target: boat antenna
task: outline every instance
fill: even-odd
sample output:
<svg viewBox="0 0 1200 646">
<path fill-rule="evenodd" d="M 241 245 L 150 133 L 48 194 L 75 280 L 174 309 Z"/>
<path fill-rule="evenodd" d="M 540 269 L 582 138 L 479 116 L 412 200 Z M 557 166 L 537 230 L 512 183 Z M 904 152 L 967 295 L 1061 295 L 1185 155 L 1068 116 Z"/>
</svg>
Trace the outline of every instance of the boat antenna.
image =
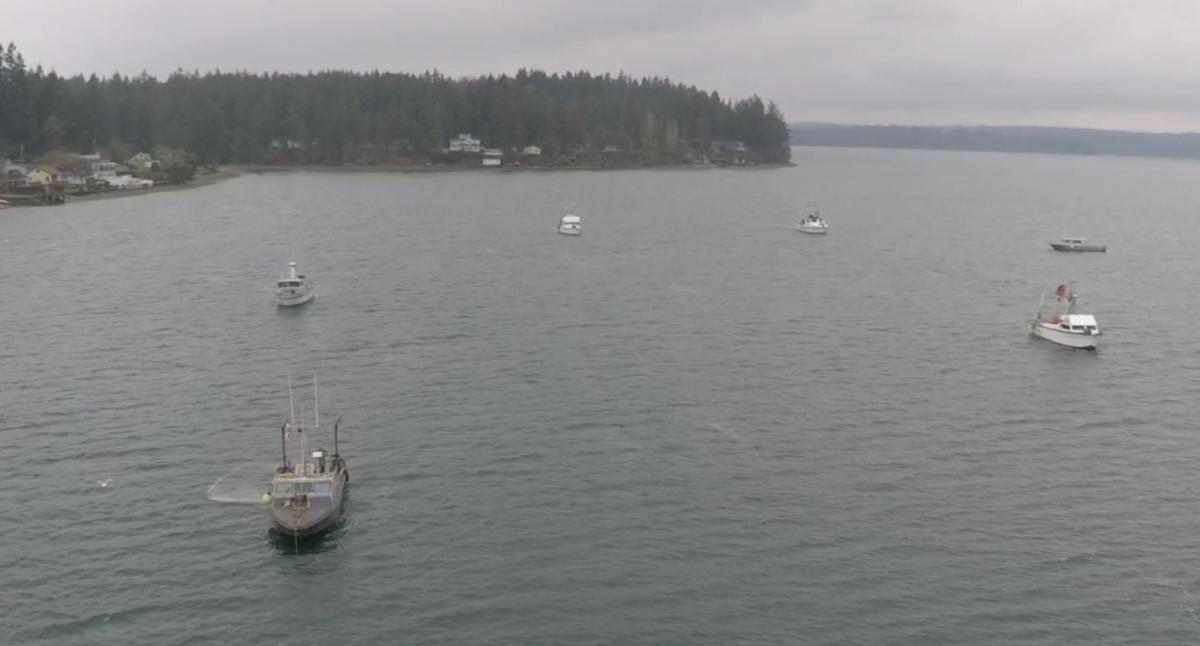
<svg viewBox="0 0 1200 646">
<path fill-rule="evenodd" d="M 335 421 L 334 430 L 334 442 L 335 446 L 334 457 L 338 457 L 340 454 L 338 448 L 338 433 L 341 417 L 340 417 Z"/>
<path fill-rule="evenodd" d="M 319 428 L 319 407 L 318 384 L 317 376 L 314 372 L 313 387 L 314 385 L 314 429 Z"/>
</svg>

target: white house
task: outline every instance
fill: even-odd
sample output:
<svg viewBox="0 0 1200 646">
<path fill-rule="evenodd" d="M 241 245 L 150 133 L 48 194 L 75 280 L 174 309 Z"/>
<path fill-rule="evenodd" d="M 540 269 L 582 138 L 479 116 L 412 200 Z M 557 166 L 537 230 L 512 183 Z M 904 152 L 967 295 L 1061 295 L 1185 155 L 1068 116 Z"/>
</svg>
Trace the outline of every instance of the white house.
<svg viewBox="0 0 1200 646">
<path fill-rule="evenodd" d="M 133 168 L 144 172 L 146 171 L 157 170 L 160 166 L 160 162 L 154 158 L 150 153 L 144 152 L 139 152 L 127 160 L 126 164 Z"/>
<path fill-rule="evenodd" d="M 483 149 L 483 155 L 482 166 L 500 166 L 501 164 L 503 154 L 500 149 Z"/>
<path fill-rule="evenodd" d="M 470 134 L 459 134 L 456 138 L 449 141 L 449 152 L 478 153 L 482 151 L 481 141 L 473 138 Z"/>
<path fill-rule="evenodd" d="M 121 190 L 132 189 L 140 189 L 151 188 L 154 184 L 153 180 L 133 177 L 132 175 L 117 175 L 104 180 L 110 187 Z"/>
<path fill-rule="evenodd" d="M 539 146 L 533 145 L 529 145 L 522 149 L 522 154 L 529 156 L 541 156 L 542 150 Z"/>
</svg>

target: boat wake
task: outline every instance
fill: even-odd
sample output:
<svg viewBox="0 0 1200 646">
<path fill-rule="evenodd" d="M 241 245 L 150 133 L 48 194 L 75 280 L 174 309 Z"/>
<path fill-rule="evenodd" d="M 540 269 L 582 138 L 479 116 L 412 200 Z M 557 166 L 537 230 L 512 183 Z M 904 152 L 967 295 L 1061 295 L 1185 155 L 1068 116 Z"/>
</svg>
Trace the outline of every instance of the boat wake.
<svg viewBox="0 0 1200 646">
<path fill-rule="evenodd" d="M 265 482 L 261 478 L 261 473 L 270 473 L 270 467 L 257 469 L 258 478 L 240 471 L 227 474 L 219 478 L 210 485 L 206 492 L 206 496 L 209 500 L 221 503 L 244 504 L 261 504 L 261 498 L 267 487 Z"/>
</svg>

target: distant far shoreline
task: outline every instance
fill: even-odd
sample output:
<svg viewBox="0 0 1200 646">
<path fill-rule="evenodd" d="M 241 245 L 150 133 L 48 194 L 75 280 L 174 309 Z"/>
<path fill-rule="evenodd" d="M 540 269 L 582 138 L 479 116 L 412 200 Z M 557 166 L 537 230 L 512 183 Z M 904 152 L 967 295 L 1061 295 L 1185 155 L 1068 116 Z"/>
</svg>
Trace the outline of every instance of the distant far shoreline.
<svg viewBox="0 0 1200 646">
<path fill-rule="evenodd" d="M 923 150 L 1004 152 L 1076 155 L 1083 156 L 1102 155 L 1179 159 L 1200 159 L 1200 133 L 1157 133 L 1036 126 L 944 126 L 852 125 L 817 123 L 794 123 L 789 126 L 792 146 L 808 146 Z"/>
</svg>

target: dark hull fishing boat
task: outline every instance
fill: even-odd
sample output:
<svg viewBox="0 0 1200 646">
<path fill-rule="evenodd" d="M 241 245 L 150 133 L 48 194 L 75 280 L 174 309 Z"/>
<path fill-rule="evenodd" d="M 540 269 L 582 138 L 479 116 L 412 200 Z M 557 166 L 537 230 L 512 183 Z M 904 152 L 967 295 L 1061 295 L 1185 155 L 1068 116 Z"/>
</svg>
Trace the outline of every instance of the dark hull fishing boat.
<svg viewBox="0 0 1200 646">
<path fill-rule="evenodd" d="M 1085 239 L 1081 238 L 1061 238 L 1060 240 L 1049 243 L 1052 248 L 1057 251 L 1078 252 L 1106 252 L 1106 245 L 1087 243 Z"/>
<path fill-rule="evenodd" d="M 348 467 L 338 451 L 339 419 L 334 426 L 334 452 L 330 455 L 322 448 L 307 455 L 305 447 L 305 432 L 289 420 L 281 429 L 281 443 L 283 464 L 275 470 L 270 489 L 263 497 L 263 501 L 268 507 L 272 531 L 294 539 L 316 536 L 333 527 L 341 517 L 349 483 Z M 299 458 L 290 465 L 287 458 L 287 440 L 293 429 L 299 438 Z M 313 429 L 319 428 L 319 410 L 318 408 Z M 314 394 L 317 389 L 314 379 Z"/>
</svg>

